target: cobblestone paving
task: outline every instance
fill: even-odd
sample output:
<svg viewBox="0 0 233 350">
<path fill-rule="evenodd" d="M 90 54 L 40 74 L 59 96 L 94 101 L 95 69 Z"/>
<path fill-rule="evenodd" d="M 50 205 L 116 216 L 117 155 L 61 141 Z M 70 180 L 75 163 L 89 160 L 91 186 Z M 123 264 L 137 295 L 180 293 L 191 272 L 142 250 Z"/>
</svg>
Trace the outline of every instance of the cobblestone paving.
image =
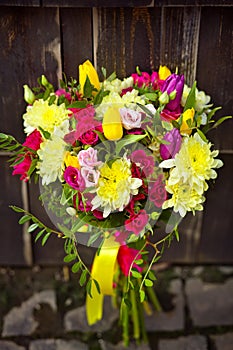
<svg viewBox="0 0 233 350">
<path fill-rule="evenodd" d="M 120 330 L 117 323 L 118 313 L 111 305 L 110 297 L 105 298 L 104 307 L 104 317 L 102 321 L 92 327 L 88 326 L 85 315 L 85 297 L 83 291 L 78 285 L 76 275 L 68 273 L 61 269 L 36 267 L 32 269 L 0 269 L 0 350 L 122 350 L 126 348 L 122 344 Z M 139 345 L 131 342 L 128 350 L 233 350 L 233 266 L 210 266 L 184 267 L 174 266 L 155 271 L 158 278 L 155 289 L 163 310 L 144 317 L 149 340 L 148 344 Z"/>
</svg>

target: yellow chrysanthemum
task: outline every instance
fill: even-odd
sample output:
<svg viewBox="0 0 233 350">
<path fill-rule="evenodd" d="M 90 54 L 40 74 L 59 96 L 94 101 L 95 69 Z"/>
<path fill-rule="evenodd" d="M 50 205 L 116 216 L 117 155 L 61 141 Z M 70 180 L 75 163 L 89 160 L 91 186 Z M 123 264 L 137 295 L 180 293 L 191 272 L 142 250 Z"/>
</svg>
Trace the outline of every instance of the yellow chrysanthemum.
<svg viewBox="0 0 233 350">
<path fill-rule="evenodd" d="M 55 127 L 60 125 L 64 121 L 68 118 L 69 111 L 66 109 L 65 104 L 57 105 L 55 104 L 49 105 L 47 100 L 40 99 L 35 101 L 33 105 L 27 107 L 27 112 L 23 116 L 25 129 L 25 133 L 30 134 L 34 129 L 38 129 L 39 127 L 48 132 L 51 133 L 53 132 Z"/>
<path fill-rule="evenodd" d="M 164 202 L 162 208 L 166 209 L 170 207 L 174 207 L 174 211 L 177 212 L 183 217 L 186 215 L 186 212 L 199 210 L 203 210 L 203 208 L 202 204 L 205 200 L 205 198 L 201 195 L 192 187 L 187 183 L 180 182 L 173 185 L 166 184 L 166 191 L 173 195 L 172 196 L 172 197 Z"/>
<path fill-rule="evenodd" d="M 138 189 L 142 184 L 142 180 L 137 178 L 132 178 L 130 167 L 130 161 L 124 158 L 123 158 L 117 160 L 110 166 L 105 162 L 99 170 L 100 174 L 97 191 L 96 197 L 92 200 L 93 210 L 99 207 L 104 208 L 103 216 L 106 217 L 113 211 L 117 210 L 122 211 L 127 204 L 129 203 L 131 194 L 134 195 L 138 193 Z"/>
</svg>

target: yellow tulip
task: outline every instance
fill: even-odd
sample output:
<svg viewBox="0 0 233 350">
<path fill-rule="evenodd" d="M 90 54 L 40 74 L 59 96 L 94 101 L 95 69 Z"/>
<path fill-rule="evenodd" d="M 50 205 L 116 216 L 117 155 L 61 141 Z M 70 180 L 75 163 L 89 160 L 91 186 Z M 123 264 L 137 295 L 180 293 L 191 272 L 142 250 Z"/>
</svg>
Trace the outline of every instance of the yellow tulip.
<svg viewBox="0 0 233 350">
<path fill-rule="evenodd" d="M 80 93 L 83 94 L 84 85 L 87 77 L 87 75 L 92 85 L 98 90 L 100 89 L 100 84 L 97 72 L 96 70 L 92 64 L 89 60 L 87 60 L 81 65 L 79 65 L 79 77 L 80 89 Z"/>
<path fill-rule="evenodd" d="M 185 134 L 190 135 L 192 131 L 192 129 L 188 126 L 187 121 L 187 120 L 191 120 L 189 121 L 193 122 L 193 120 L 195 112 L 194 108 L 190 108 L 192 109 L 188 109 L 183 113 L 182 118 L 182 124 L 180 128 L 180 132 L 181 134 Z"/>
<path fill-rule="evenodd" d="M 80 166 L 77 156 L 72 156 L 70 152 L 67 151 L 65 155 L 64 164 L 65 162 L 66 167 L 71 166 L 75 168 L 81 169 L 80 168 Z"/>
<path fill-rule="evenodd" d="M 161 66 L 160 64 L 158 75 L 159 73 L 159 79 L 164 80 L 166 80 L 168 76 L 172 75 L 171 74 L 171 71 L 165 66 Z"/>
<path fill-rule="evenodd" d="M 109 107 L 105 113 L 103 119 L 103 124 L 102 124 L 105 137 L 109 140 L 114 141 L 121 139 L 123 135 L 123 129 L 121 121 L 121 116 L 118 108 L 110 107 Z"/>
</svg>

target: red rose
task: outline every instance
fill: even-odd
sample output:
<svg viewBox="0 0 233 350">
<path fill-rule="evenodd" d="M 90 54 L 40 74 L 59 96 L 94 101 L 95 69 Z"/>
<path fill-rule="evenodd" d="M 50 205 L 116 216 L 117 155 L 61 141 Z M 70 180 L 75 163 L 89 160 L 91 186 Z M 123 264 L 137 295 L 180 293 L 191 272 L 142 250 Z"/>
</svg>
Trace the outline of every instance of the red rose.
<svg viewBox="0 0 233 350">
<path fill-rule="evenodd" d="M 149 217 L 145 210 L 141 210 L 136 214 L 132 214 L 129 219 L 125 221 L 125 226 L 126 230 L 131 231 L 136 235 L 140 234 L 140 233 L 145 227 L 148 221 Z"/>
<path fill-rule="evenodd" d="M 154 203 L 156 207 L 162 207 L 162 206 L 164 202 L 167 198 L 167 193 L 165 188 L 165 184 L 163 181 L 163 176 L 161 173 L 155 182 L 151 183 L 150 182 L 149 191 L 149 200 Z"/>
<path fill-rule="evenodd" d="M 137 257 L 137 259 L 141 259 L 141 254 L 138 254 L 138 250 L 131 248 L 130 248 L 126 245 L 122 245 L 119 249 L 117 258 L 118 262 L 119 265 L 122 272 L 125 276 L 128 276 L 131 265 L 135 258 Z M 142 271 L 142 268 L 138 266 L 138 265 L 134 263 L 132 267 L 135 268 L 140 272 Z"/>
</svg>

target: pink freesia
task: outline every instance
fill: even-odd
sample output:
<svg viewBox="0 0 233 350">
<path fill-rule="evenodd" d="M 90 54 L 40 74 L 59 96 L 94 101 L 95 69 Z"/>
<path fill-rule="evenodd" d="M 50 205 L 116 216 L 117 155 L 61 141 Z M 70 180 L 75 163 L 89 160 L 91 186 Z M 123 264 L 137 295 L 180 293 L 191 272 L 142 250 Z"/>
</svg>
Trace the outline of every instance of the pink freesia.
<svg viewBox="0 0 233 350">
<path fill-rule="evenodd" d="M 129 274 L 132 263 L 133 263 L 132 269 L 133 268 L 138 270 L 138 272 L 142 272 L 142 268 L 135 263 L 132 262 L 136 259 L 137 260 L 138 260 L 142 258 L 142 257 L 138 250 L 131 248 L 126 245 L 121 245 L 118 252 L 117 259 L 119 265 L 122 272 L 125 276 L 128 276 Z"/>
<path fill-rule="evenodd" d="M 29 169 L 31 165 L 32 159 L 29 152 L 24 156 L 22 155 L 18 158 L 24 158 L 22 162 L 13 166 L 14 170 L 13 169 L 12 175 L 21 175 L 20 180 L 26 182 L 29 180 L 28 174 L 27 174 Z"/>
<path fill-rule="evenodd" d="M 43 140 L 40 132 L 39 131 L 35 129 L 34 131 L 27 136 L 25 141 L 22 145 L 36 151 L 37 150 L 40 148 L 40 145 Z"/>
<path fill-rule="evenodd" d="M 97 158 L 97 150 L 91 147 L 90 146 L 87 150 L 83 150 L 79 152 L 78 157 L 79 162 L 80 166 L 88 167 L 89 168 L 93 168 L 93 167 L 101 164 L 101 163 Z"/>
<path fill-rule="evenodd" d="M 120 109 L 121 119 L 123 127 L 128 130 L 141 127 L 142 113 L 124 107 Z"/>
<path fill-rule="evenodd" d="M 72 99 L 71 97 L 71 93 L 66 91 L 66 90 L 61 88 L 57 90 L 56 89 L 55 95 L 60 96 L 64 96 L 70 103 Z"/>
<path fill-rule="evenodd" d="M 164 202 L 167 198 L 167 193 L 165 187 L 164 179 L 162 174 L 160 174 L 156 180 L 155 182 L 151 182 L 149 186 L 149 190 L 148 192 L 149 196 L 149 200 L 153 203 L 154 203 L 156 207 L 161 208 Z"/>
<path fill-rule="evenodd" d="M 139 75 L 136 73 L 134 73 L 130 76 L 132 76 L 134 81 L 134 85 L 137 85 L 139 88 L 145 86 L 149 86 L 151 81 L 150 75 L 146 72 L 141 72 L 141 74 Z"/>
<path fill-rule="evenodd" d="M 92 187 L 97 185 L 99 178 L 100 173 L 99 171 L 92 168 L 86 167 L 82 167 L 81 169 L 81 173 L 83 178 L 85 182 L 86 187 Z"/>
<path fill-rule="evenodd" d="M 83 178 L 79 169 L 75 168 L 71 166 L 69 166 L 65 169 L 64 174 L 64 178 L 68 185 L 77 190 L 82 192 L 85 188 L 85 182 Z"/>
<path fill-rule="evenodd" d="M 132 214 L 129 219 L 128 218 L 125 222 L 125 227 L 127 231 L 132 231 L 135 235 L 139 235 L 141 231 L 145 228 L 146 224 L 148 223 L 149 217 L 145 210 L 141 210 L 136 214 Z"/>
</svg>

